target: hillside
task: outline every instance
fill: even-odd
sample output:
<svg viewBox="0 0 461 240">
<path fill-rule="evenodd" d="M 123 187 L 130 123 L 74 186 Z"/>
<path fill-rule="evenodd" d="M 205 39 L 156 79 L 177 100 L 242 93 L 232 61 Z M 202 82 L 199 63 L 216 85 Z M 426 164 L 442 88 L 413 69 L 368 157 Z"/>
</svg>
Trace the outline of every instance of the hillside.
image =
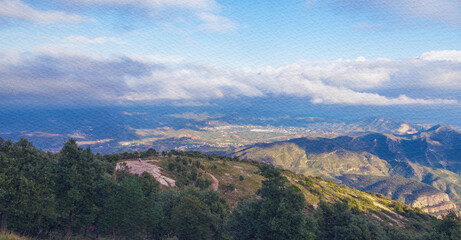
<svg viewBox="0 0 461 240">
<path fill-rule="evenodd" d="M 349 174 L 386 177 L 393 176 L 398 176 L 418 181 L 430 185 L 440 191 L 432 197 L 440 199 L 440 193 L 446 193 L 455 204 L 461 207 L 461 177 L 459 173 L 461 169 L 461 132 L 453 127 L 443 125 L 439 125 L 421 132 L 397 136 L 396 135 L 375 133 L 354 137 L 347 136 L 332 138 L 300 138 L 273 143 L 255 145 L 237 149 L 229 153 L 243 158 L 263 161 L 307 175 L 320 176 L 339 182 L 339 177 Z M 420 191 L 413 193 L 413 198 L 417 198 L 431 192 Z M 405 189 L 405 184 L 399 187 Z M 354 187 L 349 181 L 349 186 Z"/>
<path fill-rule="evenodd" d="M 130 166 L 148 166 L 141 168 L 132 167 L 128 170 L 135 174 L 139 174 L 144 170 L 150 173 L 150 169 L 161 169 L 161 174 L 154 175 L 158 181 L 162 184 L 162 179 L 166 177 L 182 183 L 176 185 L 174 188 L 181 188 L 186 185 L 195 184 L 192 180 L 185 181 L 183 177 L 198 169 L 198 178 L 202 177 L 207 178 L 209 182 L 213 181 L 212 177 L 215 177 L 219 184 L 218 189 L 219 193 L 227 199 L 231 205 L 235 207 L 240 198 L 251 196 L 256 197 L 255 193 L 261 186 L 261 181 L 265 179 L 261 175 L 259 168 L 261 163 L 249 161 L 230 161 L 225 158 L 214 156 L 204 155 L 200 157 L 181 152 L 173 152 L 180 155 L 171 155 L 168 157 L 162 157 L 152 158 L 140 161 L 136 160 L 119 162 L 118 166 L 125 165 Z M 364 192 L 347 187 L 319 177 L 310 177 L 295 173 L 285 169 L 281 174 L 288 179 L 290 183 L 298 187 L 304 196 L 308 204 L 316 208 L 321 201 L 331 203 L 342 202 L 346 202 L 358 211 L 365 213 L 368 216 L 392 226 L 403 226 L 407 223 L 414 217 L 424 219 L 424 215 L 419 214 L 420 210 L 389 199 L 383 195 Z M 163 184 L 164 189 L 173 187 L 168 184 Z M 177 166 L 182 166 L 179 172 Z M 202 168 L 196 168 L 193 166 L 199 166 Z"/>
<path fill-rule="evenodd" d="M 83 239 L 297 239 L 435 239 L 459 230 L 457 226 L 446 228 L 450 221 L 461 222 L 457 217 L 439 220 L 401 202 L 388 199 L 384 195 L 360 191 L 317 177 L 309 177 L 259 162 L 192 151 L 185 152 L 173 150 L 159 154 L 153 149 L 144 152 L 104 154 L 93 154 L 90 148 L 80 149 L 74 139 L 69 139 L 59 153 L 55 154 L 37 149 L 25 139 L 16 142 L 0 140 L 0 186 L 3 193 L 0 197 L 0 213 L 2 217 L 0 232 L 1 239 Z M 26 238 L 8 235 L 9 232 L 19 233 Z"/>
</svg>

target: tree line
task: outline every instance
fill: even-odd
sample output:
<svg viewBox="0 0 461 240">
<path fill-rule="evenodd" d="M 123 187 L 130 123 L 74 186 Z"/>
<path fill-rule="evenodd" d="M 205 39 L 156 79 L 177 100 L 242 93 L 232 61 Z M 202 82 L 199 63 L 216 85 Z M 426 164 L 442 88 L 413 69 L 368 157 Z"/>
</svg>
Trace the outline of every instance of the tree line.
<svg viewBox="0 0 461 240">
<path fill-rule="evenodd" d="M 457 239 L 461 236 L 461 219 L 455 214 L 450 214 L 441 221 L 437 220 L 426 225 L 415 222 L 409 227 L 397 227 L 381 224 L 352 209 L 348 204 L 339 202 L 334 204 L 320 203 L 317 208 L 307 205 L 299 189 L 289 184 L 286 178 L 281 174 L 281 170 L 266 164 L 259 164 L 260 174 L 265 177 L 261 188 L 256 193 L 258 197 L 241 199 L 235 209 L 231 209 L 226 200 L 219 193 L 208 188 L 209 183 L 202 183 L 197 173 L 197 169 L 203 169 L 199 161 L 188 161 L 183 157 L 196 157 L 238 162 L 238 158 L 204 154 L 199 152 L 186 152 L 174 151 L 164 152 L 160 155 L 172 157 L 167 166 L 181 178 L 181 189 L 161 189 L 158 183 L 151 175 L 144 173 L 138 176 L 129 174 L 128 169 L 115 170 L 115 162 L 124 159 L 143 157 L 160 156 L 153 148 L 142 153 L 112 154 L 101 155 L 93 153 L 90 148 L 80 148 L 74 139 L 69 139 L 58 153 L 45 152 L 34 147 L 32 143 L 23 138 L 16 142 L 0 140 L 0 195 L 1 233 L 13 231 L 19 234 L 40 239 L 70 239 L 76 235 L 83 238 L 94 239 L 101 237 L 116 239 L 165 239 L 169 238 L 190 239 Z"/>
</svg>

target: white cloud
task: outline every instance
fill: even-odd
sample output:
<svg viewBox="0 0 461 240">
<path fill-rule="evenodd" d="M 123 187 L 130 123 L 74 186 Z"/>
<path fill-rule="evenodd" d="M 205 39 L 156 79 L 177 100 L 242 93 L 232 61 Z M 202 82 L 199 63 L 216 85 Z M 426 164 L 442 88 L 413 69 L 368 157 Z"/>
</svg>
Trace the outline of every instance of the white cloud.
<svg viewBox="0 0 461 240">
<path fill-rule="evenodd" d="M 85 3 L 106 4 L 129 5 L 140 6 L 152 8 L 156 9 L 161 8 L 179 8 L 188 9 L 209 10 L 217 8 L 217 3 L 213 0 L 80 0 L 77 2 Z"/>
<path fill-rule="evenodd" d="M 362 58 L 357 61 L 339 61 L 327 63 L 319 65 L 303 62 L 290 65 L 277 69 L 269 67 L 263 68 L 255 71 L 247 70 L 245 74 L 252 77 L 251 85 L 257 86 L 265 93 L 270 93 L 278 95 L 291 95 L 301 97 L 309 97 L 313 103 L 322 104 L 374 105 L 380 106 L 393 105 L 425 105 L 448 104 L 459 104 L 458 100 L 438 98 L 433 99 L 417 98 L 411 98 L 403 94 L 398 97 L 387 97 L 371 92 L 365 92 L 356 89 L 380 90 L 385 82 L 401 81 L 392 78 L 392 74 L 406 69 L 396 69 L 394 65 L 400 64 L 394 62 L 392 66 L 386 67 L 386 66 L 370 68 L 377 63 L 372 61 L 364 64 Z M 411 92 L 411 86 L 404 86 L 404 89 Z M 382 64 L 388 62 L 380 60 L 377 62 Z M 432 76 L 425 76 L 429 78 Z"/>
<path fill-rule="evenodd" d="M 12 61 L 1 61 L 0 70 L 0 102 L 4 103 L 12 98 L 26 102 L 42 103 L 59 102 L 66 104 L 72 102 L 91 104 L 119 104 L 145 102 L 168 102 L 172 104 L 185 103 L 201 104 L 211 102 L 215 99 L 250 97 L 274 97 L 289 96 L 305 98 L 315 104 L 335 104 L 380 106 L 399 105 L 438 105 L 459 104 L 459 100 L 445 96 L 445 89 L 461 92 L 461 66 L 460 62 L 426 60 L 422 57 L 405 60 L 393 61 L 385 59 L 371 60 L 364 59 L 315 62 L 303 61 L 278 68 L 266 67 L 258 69 L 226 70 L 207 65 L 186 62 L 177 57 L 147 56 L 108 58 L 98 58 L 83 54 L 78 55 L 67 52 L 65 54 L 41 52 L 32 53 L 0 52 L 0 59 L 11 59 Z M 415 94 L 415 88 L 428 90 L 431 95 Z M 392 96 L 382 93 L 391 88 Z M 425 53 L 420 56 L 429 55 Z"/>
<path fill-rule="evenodd" d="M 378 106 L 401 105 L 430 105 L 453 104 L 459 104 L 459 100 L 447 99 L 441 99 L 439 98 L 433 99 L 411 98 L 405 95 L 401 95 L 395 98 L 386 97 L 375 93 L 357 92 L 349 89 L 339 88 L 328 86 L 322 86 L 321 84 L 314 88 L 318 91 L 312 93 L 313 97 L 312 102 L 314 103 L 337 104 L 360 105 L 373 105 Z"/>
<path fill-rule="evenodd" d="M 461 4 L 459 0 L 390 0 L 373 0 L 381 6 L 388 7 L 394 10 L 413 17 L 424 18 L 445 22 L 459 26 L 461 26 Z"/>
<path fill-rule="evenodd" d="M 461 51 L 450 50 L 448 51 L 436 51 L 424 53 L 415 59 L 397 60 L 392 61 L 388 59 L 367 60 L 363 58 L 359 58 L 355 60 L 345 60 L 313 62 L 302 61 L 276 69 L 263 68 L 256 71 L 259 74 L 264 76 L 272 74 L 276 75 L 279 79 L 284 78 L 294 81 L 294 79 L 300 78 L 304 81 L 312 81 L 335 87 L 349 89 L 356 91 L 373 91 L 387 89 L 430 89 L 436 87 L 440 89 L 457 89 L 461 90 L 461 63 L 457 60 Z"/>
<path fill-rule="evenodd" d="M 154 63 L 161 64 L 167 64 L 165 63 L 172 64 L 178 64 L 182 62 L 184 60 L 183 57 L 175 55 L 147 55 L 131 54 L 127 56 L 132 60 L 146 64 L 150 64 Z"/>
<path fill-rule="evenodd" d="M 416 18 L 423 19 L 427 19 L 435 21 L 447 23 L 457 27 L 461 27 L 461 4 L 459 0 L 327 0 L 329 4 L 343 10 L 359 10 L 360 13 L 363 9 L 374 15 L 380 15 L 380 17 L 389 18 L 398 18 L 398 22 L 404 19 L 412 19 Z M 319 0 L 306 0 L 307 7 L 310 7 Z M 367 26 L 362 24 L 360 27 Z"/>
<path fill-rule="evenodd" d="M 211 119 L 215 119 L 220 118 L 224 116 L 224 114 L 210 114 L 206 112 L 201 113 L 187 112 L 186 113 L 176 114 L 171 114 L 167 116 L 169 116 L 177 118 L 188 119 L 190 119 L 198 121 L 203 121 Z"/>
<path fill-rule="evenodd" d="M 229 19 L 212 13 L 206 12 L 201 12 L 196 14 L 199 19 L 203 21 L 203 24 L 199 25 L 202 30 L 213 32 L 226 32 L 230 31 L 235 30 L 236 26 L 236 24 Z"/>
<path fill-rule="evenodd" d="M 77 36 L 73 35 L 66 38 L 65 41 L 73 43 L 88 44 L 98 44 L 111 43 L 115 43 L 120 45 L 124 45 L 127 44 L 127 43 L 119 39 L 111 37 L 99 37 L 91 39 L 84 36 Z"/>
<path fill-rule="evenodd" d="M 128 5 L 140 8 L 146 9 L 154 15 L 158 14 L 158 10 L 179 9 L 186 10 L 192 12 L 193 17 L 201 22 L 198 27 L 201 30 L 209 32 L 226 32 L 234 30 L 236 28 L 236 24 L 232 20 L 218 14 L 221 6 L 214 0 L 79 0 L 78 4 L 93 4 L 116 5 Z M 191 18 L 188 14 L 186 18 Z M 165 15 L 171 15 L 170 13 Z"/>
<path fill-rule="evenodd" d="M 57 11 L 42 11 L 36 10 L 27 5 L 19 0 L 0 0 L 0 17 L 16 19 L 29 21 L 38 23 L 43 24 L 47 24 L 59 22 L 66 22 L 77 23 L 81 22 L 85 20 L 85 18 L 78 15 Z"/>
<path fill-rule="evenodd" d="M 440 51 L 432 51 L 423 53 L 420 57 L 420 59 L 424 60 L 433 61 L 446 61 L 461 62 L 461 51 L 451 50 L 442 50 Z"/>
<path fill-rule="evenodd" d="M 254 97 L 263 95 L 260 90 L 243 82 L 242 79 L 235 78 L 231 72 L 226 71 L 206 66 L 191 64 L 179 65 L 175 66 L 168 66 L 164 68 L 152 71 L 150 75 L 139 77 L 126 77 L 125 81 L 130 91 L 120 98 L 123 100 L 134 101 L 176 100 L 185 99 L 214 99 L 219 98 L 245 96 Z"/>
</svg>

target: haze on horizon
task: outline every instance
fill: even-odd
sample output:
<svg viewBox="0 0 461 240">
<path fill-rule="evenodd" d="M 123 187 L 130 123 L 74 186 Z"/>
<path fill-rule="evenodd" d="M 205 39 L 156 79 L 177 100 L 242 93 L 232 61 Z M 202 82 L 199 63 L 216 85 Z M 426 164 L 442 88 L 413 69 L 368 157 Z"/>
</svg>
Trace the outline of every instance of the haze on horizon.
<svg viewBox="0 0 461 240">
<path fill-rule="evenodd" d="M 91 107 L 112 106 L 180 106 L 183 112 L 192 112 L 194 108 L 210 106 L 222 103 L 232 103 L 237 106 L 243 102 L 267 111 L 278 111 L 282 104 L 274 108 L 262 103 L 266 100 L 299 104 L 300 114 L 321 115 L 344 109 L 349 113 L 364 116 L 389 115 L 424 122 L 440 122 L 460 125 L 461 86 L 461 4 L 458 0 L 345 1 L 341 0 L 273 1 L 157 0 L 62 0 L 0 0 L 0 106 L 4 109 Z"/>
</svg>

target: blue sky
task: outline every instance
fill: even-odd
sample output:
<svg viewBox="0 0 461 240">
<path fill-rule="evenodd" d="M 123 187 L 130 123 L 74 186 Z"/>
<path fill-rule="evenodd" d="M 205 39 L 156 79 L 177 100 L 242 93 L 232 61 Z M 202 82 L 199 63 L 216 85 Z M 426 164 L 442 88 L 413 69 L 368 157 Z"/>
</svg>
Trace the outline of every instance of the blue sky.
<svg viewBox="0 0 461 240">
<path fill-rule="evenodd" d="M 52 105 L 58 102 L 64 105 L 133 104 L 153 104 L 168 101 L 193 105 L 206 104 L 215 99 L 290 96 L 306 99 L 308 104 L 386 106 L 448 106 L 457 108 L 461 100 L 461 2 L 457 0 L 387 0 L 328 0 L 246 1 L 186 0 L 0 0 L 0 105 Z"/>
<path fill-rule="evenodd" d="M 45 15 L 52 15 L 46 11 L 53 11 L 68 15 L 58 20 L 25 19 L 3 16 L 2 37 L 2 49 L 11 49 L 32 50 L 43 45 L 64 44 L 69 36 L 81 36 L 89 39 L 104 38 L 113 38 L 124 44 L 108 41 L 103 44 L 88 44 L 78 48 L 95 54 L 112 55 L 136 54 L 175 55 L 180 56 L 190 61 L 211 62 L 223 67 L 247 67 L 280 66 L 302 60 L 319 60 L 354 59 L 361 56 L 371 59 L 381 58 L 400 59 L 418 57 L 421 53 L 435 50 L 460 49 L 461 35 L 461 17 L 459 12 L 450 14 L 454 16 L 448 19 L 436 9 L 419 16 L 408 11 L 369 3 L 367 7 L 353 6 L 352 2 L 360 1 L 223 1 L 180 1 L 174 6 L 150 6 L 147 0 L 125 1 L 118 0 L 72 1 L 24 1 L 21 3 Z M 202 11 L 223 20 L 208 23 L 195 15 Z M 453 9 L 461 10 L 459 1 L 444 1 L 453 4 Z M 433 1 L 420 1 L 427 8 L 432 8 Z M 16 0 L 3 0 L 3 5 L 7 2 L 21 2 Z M 81 19 L 66 21 L 65 17 Z M 179 2 L 191 2 L 188 6 Z M 375 0 L 361 2 L 380 2 Z M 404 1 L 411 5 L 413 1 Z"/>
</svg>

